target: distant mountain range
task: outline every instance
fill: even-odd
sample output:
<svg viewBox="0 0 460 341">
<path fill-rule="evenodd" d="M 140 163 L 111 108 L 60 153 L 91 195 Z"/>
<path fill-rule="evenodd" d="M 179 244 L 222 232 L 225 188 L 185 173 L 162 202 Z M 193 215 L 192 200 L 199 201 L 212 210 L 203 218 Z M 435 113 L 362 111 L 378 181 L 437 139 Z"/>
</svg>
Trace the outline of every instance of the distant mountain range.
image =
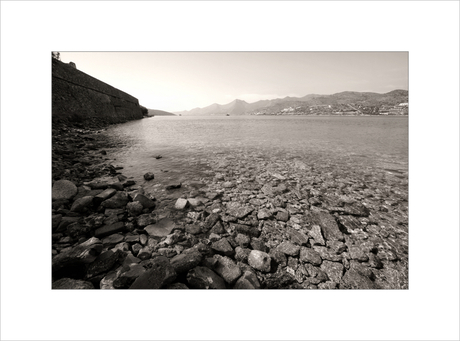
<svg viewBox="0 0 460 341">
<path fill-rule="evenodd" d="M 311 94 L 300 98 L 294 97 L 288 97 L 269 100 L 263 100 L 252 103 L 248 103 L 242 100 L 237 99 L 225 105 L 215 104 L 202 108 L 197 108 L 187 111 L 174 112 L 177 115 L 191 116 L 212 115 L 228 115 L 232 116 L 252 114 L 261 111 L 271 113 L 282 110 L 289 107 L 324 106 L 338 107 L 355 105 L 373 107 L 388 106 L 392 106 L 408 102 L 408 90 L 395 90 L 390 92 L 382 94 L 369 92 L 355 92 L 347 91 L 329 95 L 323 95 Z"/>
<path fill-rule="evenodd" d="M 146 116 L 177 116 L 173 113 L 172 113 L 160 110 L 148 109 L 148 115 Z"/>
</svg>

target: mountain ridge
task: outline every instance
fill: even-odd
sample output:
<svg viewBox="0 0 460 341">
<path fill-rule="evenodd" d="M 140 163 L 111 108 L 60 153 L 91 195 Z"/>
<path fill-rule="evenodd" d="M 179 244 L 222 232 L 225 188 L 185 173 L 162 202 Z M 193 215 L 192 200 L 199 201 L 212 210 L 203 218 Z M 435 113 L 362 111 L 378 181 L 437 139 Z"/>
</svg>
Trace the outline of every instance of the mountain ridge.
<svg viewBox="0 0 460 341">
<path fill-rule="evenodd" d="M 280 111 L 287 107 L 293 107 L 301 105 L 320 106 L 335 106 L 339 107 L 343 106 L 356 105 L 375 107 L 396 105 L 408 102 L 408 90 L 397 89 L 386 93 L 345 91 L 329 95 L 313 94 L 309 94 L 302 97 L 289 97 L 279 98 L 268 100 L 261 100 L 256 102 L 250 103 L 243 100 L 237 99 L 223 105 L 215 103 L 205 107 L 176 112 L 173 114 L 188 116 L 215 115 L 248 115 L 260 110 L 269 112 Z"/>
</svg>

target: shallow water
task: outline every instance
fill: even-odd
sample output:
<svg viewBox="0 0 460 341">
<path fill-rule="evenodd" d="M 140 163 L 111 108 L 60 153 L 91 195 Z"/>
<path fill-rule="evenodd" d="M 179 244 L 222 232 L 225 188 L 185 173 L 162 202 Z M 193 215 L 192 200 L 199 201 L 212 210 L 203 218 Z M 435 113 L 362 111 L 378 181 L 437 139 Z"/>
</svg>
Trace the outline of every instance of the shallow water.
<svg viewBox="0 0 460 341">
<path fill-rule="evenodd" d="M 239 117 L 154 117 L 110 127 L 105 134 L 116 140 L 118 147 L 109 152 L 114 165 L 122 166 L 124 175 L 143 181 L 142 175 L 150 171 L 155 174 L 155 183 L 182 182 L 214 175 L 215 163 L 226 161 L 235 162 L 268 161 L 299 160 L 310 165 L 321 163 L 330 164 L 332 172 L 335 164 L 363 170 L 381 172 L 407 178 L 408 162 L 408 117 L 331 117 L 319 116 L 315 117 L 257 116 L 241 116 Z M 163 158 L 156 159 L 159 154 Z"/>
</svg>

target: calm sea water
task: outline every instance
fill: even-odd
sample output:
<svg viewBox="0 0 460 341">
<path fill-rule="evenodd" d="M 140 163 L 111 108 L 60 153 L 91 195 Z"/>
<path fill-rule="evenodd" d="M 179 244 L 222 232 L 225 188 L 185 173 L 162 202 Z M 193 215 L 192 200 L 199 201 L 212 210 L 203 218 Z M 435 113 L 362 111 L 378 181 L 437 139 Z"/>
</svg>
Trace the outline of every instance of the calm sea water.
<svg viewBox="0 0 460 341">
<path fill-rule="evenodd" d="M 297 159 L 309 162 L 320 162 L 326 160 L 358 167 L 407 174 L 408 162 L 408 117 L 317 117 L 256 116 L 228 117 L 154 117 L 110 127 L 106 133 L 117 141 L 118 148 L 111 150 L 109 156 L 113 159 L 112 164 L 124 167 L 123 174 L 136 179 L 142 179 L 142 175 L 149 171 L 153 171 L 158 181 L 183 181 L 208 176 L 211 163 L 226 156 L 231 160 L 236 160 L 242 155 L 268 160 Z M 156 159 L 159 154 L 162 158 Z"/>
</svg>

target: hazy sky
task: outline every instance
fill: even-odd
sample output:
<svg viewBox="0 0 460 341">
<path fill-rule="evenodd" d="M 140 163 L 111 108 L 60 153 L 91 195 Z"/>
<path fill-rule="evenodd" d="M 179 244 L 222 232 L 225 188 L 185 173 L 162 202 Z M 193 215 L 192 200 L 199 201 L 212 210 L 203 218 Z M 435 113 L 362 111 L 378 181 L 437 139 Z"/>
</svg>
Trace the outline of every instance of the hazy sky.
<svg viewBox="0 0 460 341">
<path fill-rule="evenodd" d="M 78 69 L 139 99 L 140 104 L 148 108 L 173 112 L 207 106 L 214 103 L 225 104 L 237 98 L 251 103 L 259 100 L 290 96 L 300 97 L 309 94 L 331 94 L 343 91 L 365 91 L 383 93 L 398 89 L 408 90 L 408 52 L 402 52 L 61 52 L 61 60 L 67 63 L 73 60 Z"/>
</svg>

